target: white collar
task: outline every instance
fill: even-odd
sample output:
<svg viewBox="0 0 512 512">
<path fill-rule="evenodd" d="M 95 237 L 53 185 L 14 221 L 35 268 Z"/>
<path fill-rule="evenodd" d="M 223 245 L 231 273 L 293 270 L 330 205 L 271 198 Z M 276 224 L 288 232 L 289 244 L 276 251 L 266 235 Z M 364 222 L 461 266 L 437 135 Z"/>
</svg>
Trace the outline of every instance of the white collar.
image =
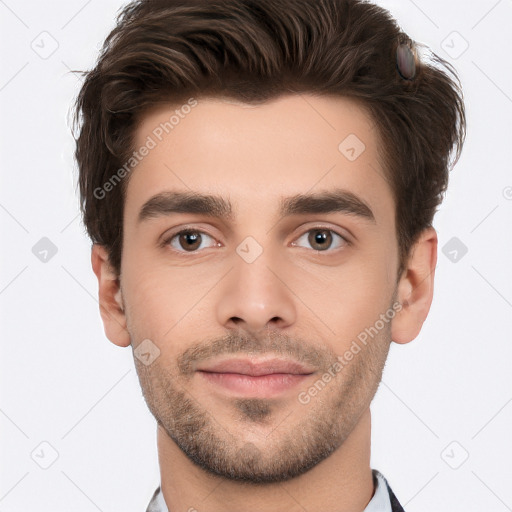
<svg viewBox="0 0 512 512">
<path fill-rule="evenodd" d="M 373 473 L 376 477 L 376 488 L 374 494 L 372 498 L 366 507 L 363 512 L 392 512 L 391 503 L 387 487 L 387 483 L 383 475 L 377 470 L 373 470 Z"/>
</svg>

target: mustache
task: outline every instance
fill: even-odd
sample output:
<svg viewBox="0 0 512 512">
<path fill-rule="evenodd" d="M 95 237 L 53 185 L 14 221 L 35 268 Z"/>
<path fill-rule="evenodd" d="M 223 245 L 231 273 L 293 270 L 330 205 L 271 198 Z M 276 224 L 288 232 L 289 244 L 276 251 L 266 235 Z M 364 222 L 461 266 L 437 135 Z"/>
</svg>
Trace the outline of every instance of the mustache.
<svg viewBox="0 0 512 512">
<path fill-rule="evenodd" d="M 235 354 L 252 356 L 256 355 L 271 354 L 292 358 L 299 362 L 318 369 L 327 369 L 337 361 L 337 355 L 330 346 L 313 344 L 277 331 L 268 331 L 262 336 L 256 336 L 246 332 L 236 332 L 232 331 L 221 337 L 196 343 L 185 350 L 177 359 L 177 368 L 182 375 L 189 376 L 194 373 L 194 364 L 220 355 Z"/>
</svg>

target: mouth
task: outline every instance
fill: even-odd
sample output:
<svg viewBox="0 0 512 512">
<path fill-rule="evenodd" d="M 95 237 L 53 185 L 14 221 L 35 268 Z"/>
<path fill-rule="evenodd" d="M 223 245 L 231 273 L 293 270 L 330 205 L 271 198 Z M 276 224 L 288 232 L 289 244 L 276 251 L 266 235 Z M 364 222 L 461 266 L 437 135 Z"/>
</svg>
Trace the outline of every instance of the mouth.
<svg viewBox="0 0 512 512">
<path fill-rule="evenodd" d="M 237 359 L 231 359 L 213 363 L 206 363 L 199 365 L 196 371 L 207 383 L 212 385 L 218 390 L 237 396 L 242 395 L 263 398 L 268 398 L 277 394 L 292 390 L 316 371 L 296 361 L 274 358 L 265 360 Z"/>
</svg>

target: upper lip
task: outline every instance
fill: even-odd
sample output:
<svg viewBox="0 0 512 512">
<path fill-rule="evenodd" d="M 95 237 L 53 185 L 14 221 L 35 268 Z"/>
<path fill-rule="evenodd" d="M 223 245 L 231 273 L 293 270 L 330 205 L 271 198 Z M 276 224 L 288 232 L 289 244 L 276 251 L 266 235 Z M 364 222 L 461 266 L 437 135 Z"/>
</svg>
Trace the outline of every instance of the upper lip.
<svg viewBox="0 0 512 512">
<path fill-rule="evenodd" d="M 239 359 L 230 359 L 208 364 L 198 365 L 197 370 L 200 371 L 216 373 L 234 373 L 252 376 L 259 376 L 280 373 L 303 375 L 312 374 L 314 370 L 296 361 L 276 358 L 261 360 Z"/>
</svg>

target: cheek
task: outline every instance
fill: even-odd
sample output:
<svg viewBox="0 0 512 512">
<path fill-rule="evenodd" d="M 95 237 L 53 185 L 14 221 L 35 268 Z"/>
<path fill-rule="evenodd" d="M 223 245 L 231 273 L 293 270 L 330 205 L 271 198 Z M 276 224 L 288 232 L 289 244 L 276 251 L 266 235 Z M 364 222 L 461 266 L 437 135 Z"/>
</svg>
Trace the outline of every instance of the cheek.
<svg viewBox="0 0 512 512">
<path fill-rule="evenodd" d="M 178 336 L 188 326 L 193 318 L 197 318 L 199 313 L 207 302 L 204 297 L 206 292 L 213 287 L 226 270 L 216 270 L 208 266 L 192 266 L 178 267 L 168 265 L 149 257 L 144 263 L 140 255 L 136 258 L 123 260 L 123 297 L 127 306 L 128 329 L 133 338 L 140 339 L 149 338 L 159 345 L 169 345 L 168 341 Z"/>
<path fill-rule="evenodd" d="M 373 325 L 390 307 L 394 289 L 392 282 L 389 278 L 389 267 L 391 263 L 385 255 L 381 253 L 370 257 L 356 256 L 341 266 L 306 271 L 302 270 L 292 289 L 296 291 L 297 295 L 308 307 L 304 314 L 310 319 L 311 327 L 322 333 L 325 339 L 335 339 L 335 350 L 339 351 L 340 346 L 350 345 L 351 341 L 367 328 Z"/>
<path fill-rule="evenodd" d="M 127 305 L 127 327 L 135 352 L 139 343 L 148 338 L 158 349 L 158 364 L 169 368 L 173 367 L 174 362 L 179 353 L 186 347 L 181 346 L 179 333 L 184 318 L 187 312 L 183 296 L 175 291 L 169 280 L 158 278 L 152 273 L 137 272 L 132 280 L 124 276 L 126 282 L 123 288 Z M 149 379 L 155 370 L 155 363 L 141 369 L 148 373 Z"/>
<path fill-rule="evenodd" d="M 139 271 L 132 280 L 125 274 L 125 288 L 126 299 L 131 315 L 129 329 L 139 333 L 144 336 L 160 340 L 179 320 L 186 313 L 187 295 L 187 290 L 167 277 L 151 272 L 150 273 Z"/>
</svg>

